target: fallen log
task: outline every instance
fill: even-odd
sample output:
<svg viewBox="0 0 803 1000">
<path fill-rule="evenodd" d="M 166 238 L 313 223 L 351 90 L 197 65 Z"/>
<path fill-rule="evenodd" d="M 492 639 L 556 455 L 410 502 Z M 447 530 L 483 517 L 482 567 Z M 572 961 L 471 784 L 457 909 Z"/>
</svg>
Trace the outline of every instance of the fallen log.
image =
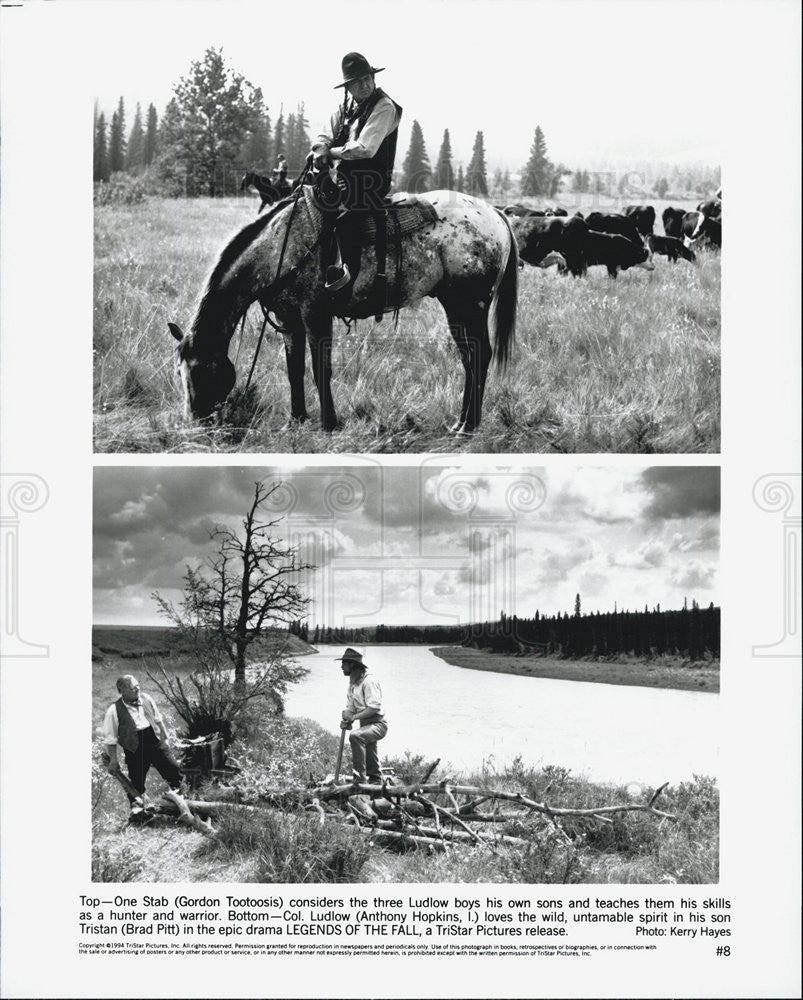
<svg viewBox="0 0 803 1000">
<path fill-rule="evenodd" d="M 677 816 L 655 808 L 654 803 L 665 787 L 666 783 L 655 792 L 648 803 L 632 803 L 608 806 L 601 806 L 583 809 L 551 806 L 544 802 L 538 802 L 528 798 L 520 792 L 512 792 L 440 782 L 421 785 L 417 783 L 405 786 L 395 786 L 367 784 L 352 784 L 316 789 L 316 793 L 322 801 L 347 797 L 357 793 L 393 799 L 445 793 L 453 803 L 455 794 L 482 797 L 513 802 L 526 806 L 529 810 L 539 812 L 550 817 L 586 817 L 593 818 L 623 812 L 644 812 L 675 821 Z M 295 793 L 305 792 L 309 795 L 313 790 L 294 789 Z"/>
</svg>

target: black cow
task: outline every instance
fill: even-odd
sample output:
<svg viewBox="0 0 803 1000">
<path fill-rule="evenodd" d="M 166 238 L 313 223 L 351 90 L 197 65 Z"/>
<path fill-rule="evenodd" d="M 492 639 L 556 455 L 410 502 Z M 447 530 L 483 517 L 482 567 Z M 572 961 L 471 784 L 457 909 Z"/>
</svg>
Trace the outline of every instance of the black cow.
<svg viewBox="0 0 803 1000">
<path fill-rule="evenodd" d="M 575 276 L 585 274 L 585 262 L 583 254 L 583 241 L 588 231 L 586 223 L 582 219 L 555 217 L 513 217 L 511 221 L 511 228 L 516 238 L 521 259 L 534 266 L 542 266 L 550 253 L 558 253 L 564 258 L 568 270 Z"/>
<path fill-rule="evenodd" d="M 656 253 L 667 257 L 675 264 L 680 256 L 691 262 L 696 262 L 696 257 L 694 252 L 685 245 L 681 239 L 667 236 L 649 235 L 646 240 L 647 245 L 652 253 Z"/>
<path fill-rule="evenodd" d="M 630 205 L 625 208 L 623 213 L 625 216 L 633 219 L 640 234 L 645 237 L 653 233 L 655 223 L 656 215 L 654 207 L 649 205 Z"/>
<path fill-rule="evenodd" d="M 548 217 L 567 217 L 568 213 L 566 209 L 559 207 L 553 207 L 546 209 L 545 214 Z"/>
<path fill-rule="evenodd" d="M 694 241 L 705 235 L 711 244 L 721 247 L 721 202 L 718 198 L 701 202 L 698 206 L 698 219 L 696 227 L 690 238 Z"/>
<path fill-rule="evenodd" d="M 667 237 L 672 237 L 677 239 L 681 239 L 683 235 L 683 227 L 684 210 L 667 207 L 662 214 L 662 219 L 664 228 L 664 232 Z"/>
<path fill-rule="evenodd" d="M 642 247 L 643 240 L 635 221 L 631 218 L 618 213 L 591 212 L 585 217 L 589 229 L 599 232 L 622 236 Z"/>
<path fill-rule="evenodd" d="M 701 219 L 700 213 L 696 211 L 686 212 L 682 215 L 681 227 L 681 237 L 691 239 Z"/>
<path fill-rule="evenodd" d="M 585 235 L 583 243 L 583 255 L 587 266 L 598 265 L 605 265 L 610 277 L 615 279 L 619 270 L 625 270 L 634 266 L 640 266 L 648 270 L 654 270 L 654 264 L 650 250 L 641 242 L 637 243 L 621 235 L 616 235 L 590 230 Z"/>
<path fill-rule="evenodd" d="M 699 203 L 696 210 L 701 213 L 704 218 L 711 218 L 717 220 L 721 220 L 721 201 L 718 197 L 710 200 L 706 200 Z"/>
<path fill-rule="evenodd" d="M 507 215 L 511 217 L 545 217 L 546 211 L 531 209 L 526 206 L 519 204 L 505 206 L 502 211 Z"/>
<path fill-rule="evenodd" d="M 721 219 L 707 218 L 703 217 L 690 241 L 695 242 L 704 239 L 712 245 L 721 248 L 722 240 L 722 230 Z"/>
</svg>

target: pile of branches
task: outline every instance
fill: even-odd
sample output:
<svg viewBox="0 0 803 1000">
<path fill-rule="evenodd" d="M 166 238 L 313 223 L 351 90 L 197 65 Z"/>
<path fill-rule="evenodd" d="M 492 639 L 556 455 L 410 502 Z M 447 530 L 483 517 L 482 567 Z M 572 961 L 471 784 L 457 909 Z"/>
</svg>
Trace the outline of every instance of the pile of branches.
<svg viewBox="0 0 803 1000">
<path fill-rule="evenodd" d="M 332 822 L 350 825 L 379 843 L 419 845 L 434 849 L 454 846 L 499 845 L 527 846 L 529 840 L 503 832 L 541 816 L 568 842 L 572 840 L 561 823 L 570 818 L 611 825 L 616 815 L 635 812 L 646 813 L 662 821 L 676 821 L 675 815 L 657 808 L 656 803 L 669 782 L 664 783 L 645 801 L 584 808 L 558 807 L 534 800 L 519 792 L 452 783 L 448 779 L 437 782 L 427 781 L 435 765 L 421 782 L 399 784 L 388 778 L 380 784 L 325 783 L 312 787 L 265 789 L 253 805 L 231 800 L 239 794 L 233 788 L 216 801 L 183 800 L 186 812 L 173 800 L 162 803 L 156 812 L 176 816 L 208 836 L 215 836 L 211 818 L 231 810 L 256 811 L 267 808 L 310 811 L 318 814 L 321 825 Z"/>
</svg>

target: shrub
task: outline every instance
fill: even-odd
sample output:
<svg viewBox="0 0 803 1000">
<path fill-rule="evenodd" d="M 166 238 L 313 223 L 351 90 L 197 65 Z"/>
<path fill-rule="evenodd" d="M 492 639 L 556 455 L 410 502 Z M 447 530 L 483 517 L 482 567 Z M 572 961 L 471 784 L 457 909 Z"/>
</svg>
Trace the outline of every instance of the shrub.
<svg viewBox="0 0 803 1000">
<path fill-rule="evenodd" d="M 119 172 L 113 174 L 108 182 L 96 182 L 94 190 L 94 203 L 99 206 L 140 204 L 146 200 L 147 196 L 146 186 L 142 178 Z"/>
<path fill-rule="evenodd" d="M 129 882 L 139 880 L 142 875 L 142 859 L 130 844 L 122 843 L 104 843 L 94 844 L 92 848 L 92 882 Z"/>
<path fill-rule="evenodd" d="M 370 847 L 365 838 L 354 830 L 336 825 L 321 824 L 317 816 L 287 814 L 272 810 L 261 810 L 253 813 L 230 812 L 222 815 L 218 829 L 218 842 L 211 845 L 219 849 L 218 845 L 231 852 L 253 859 L 257 881 L 267 883 L 335 883 L 356 882 L 370 854 Z"/>
</svg>

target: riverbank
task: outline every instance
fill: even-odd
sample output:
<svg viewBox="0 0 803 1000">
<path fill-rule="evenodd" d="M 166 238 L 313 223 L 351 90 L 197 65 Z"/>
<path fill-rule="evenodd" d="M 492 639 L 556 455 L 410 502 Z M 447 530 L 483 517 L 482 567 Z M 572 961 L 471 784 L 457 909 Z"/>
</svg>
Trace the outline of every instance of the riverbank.
<svg viewBox="0 0 803 1000">
<path fill-rule="evenodd" d="M 471 648 L 447 646 L 431 648 L 433 653 L 450 664 L 464 668 L 542 678 L 715 693 L 719 692 L 719 661 L 689 663 L 678 658 L 667 657 L 650 661 L 636 661 L 605 662 L 582 660 L 554 659 L 537 656 L 492 653 Z"/>
</svg>

